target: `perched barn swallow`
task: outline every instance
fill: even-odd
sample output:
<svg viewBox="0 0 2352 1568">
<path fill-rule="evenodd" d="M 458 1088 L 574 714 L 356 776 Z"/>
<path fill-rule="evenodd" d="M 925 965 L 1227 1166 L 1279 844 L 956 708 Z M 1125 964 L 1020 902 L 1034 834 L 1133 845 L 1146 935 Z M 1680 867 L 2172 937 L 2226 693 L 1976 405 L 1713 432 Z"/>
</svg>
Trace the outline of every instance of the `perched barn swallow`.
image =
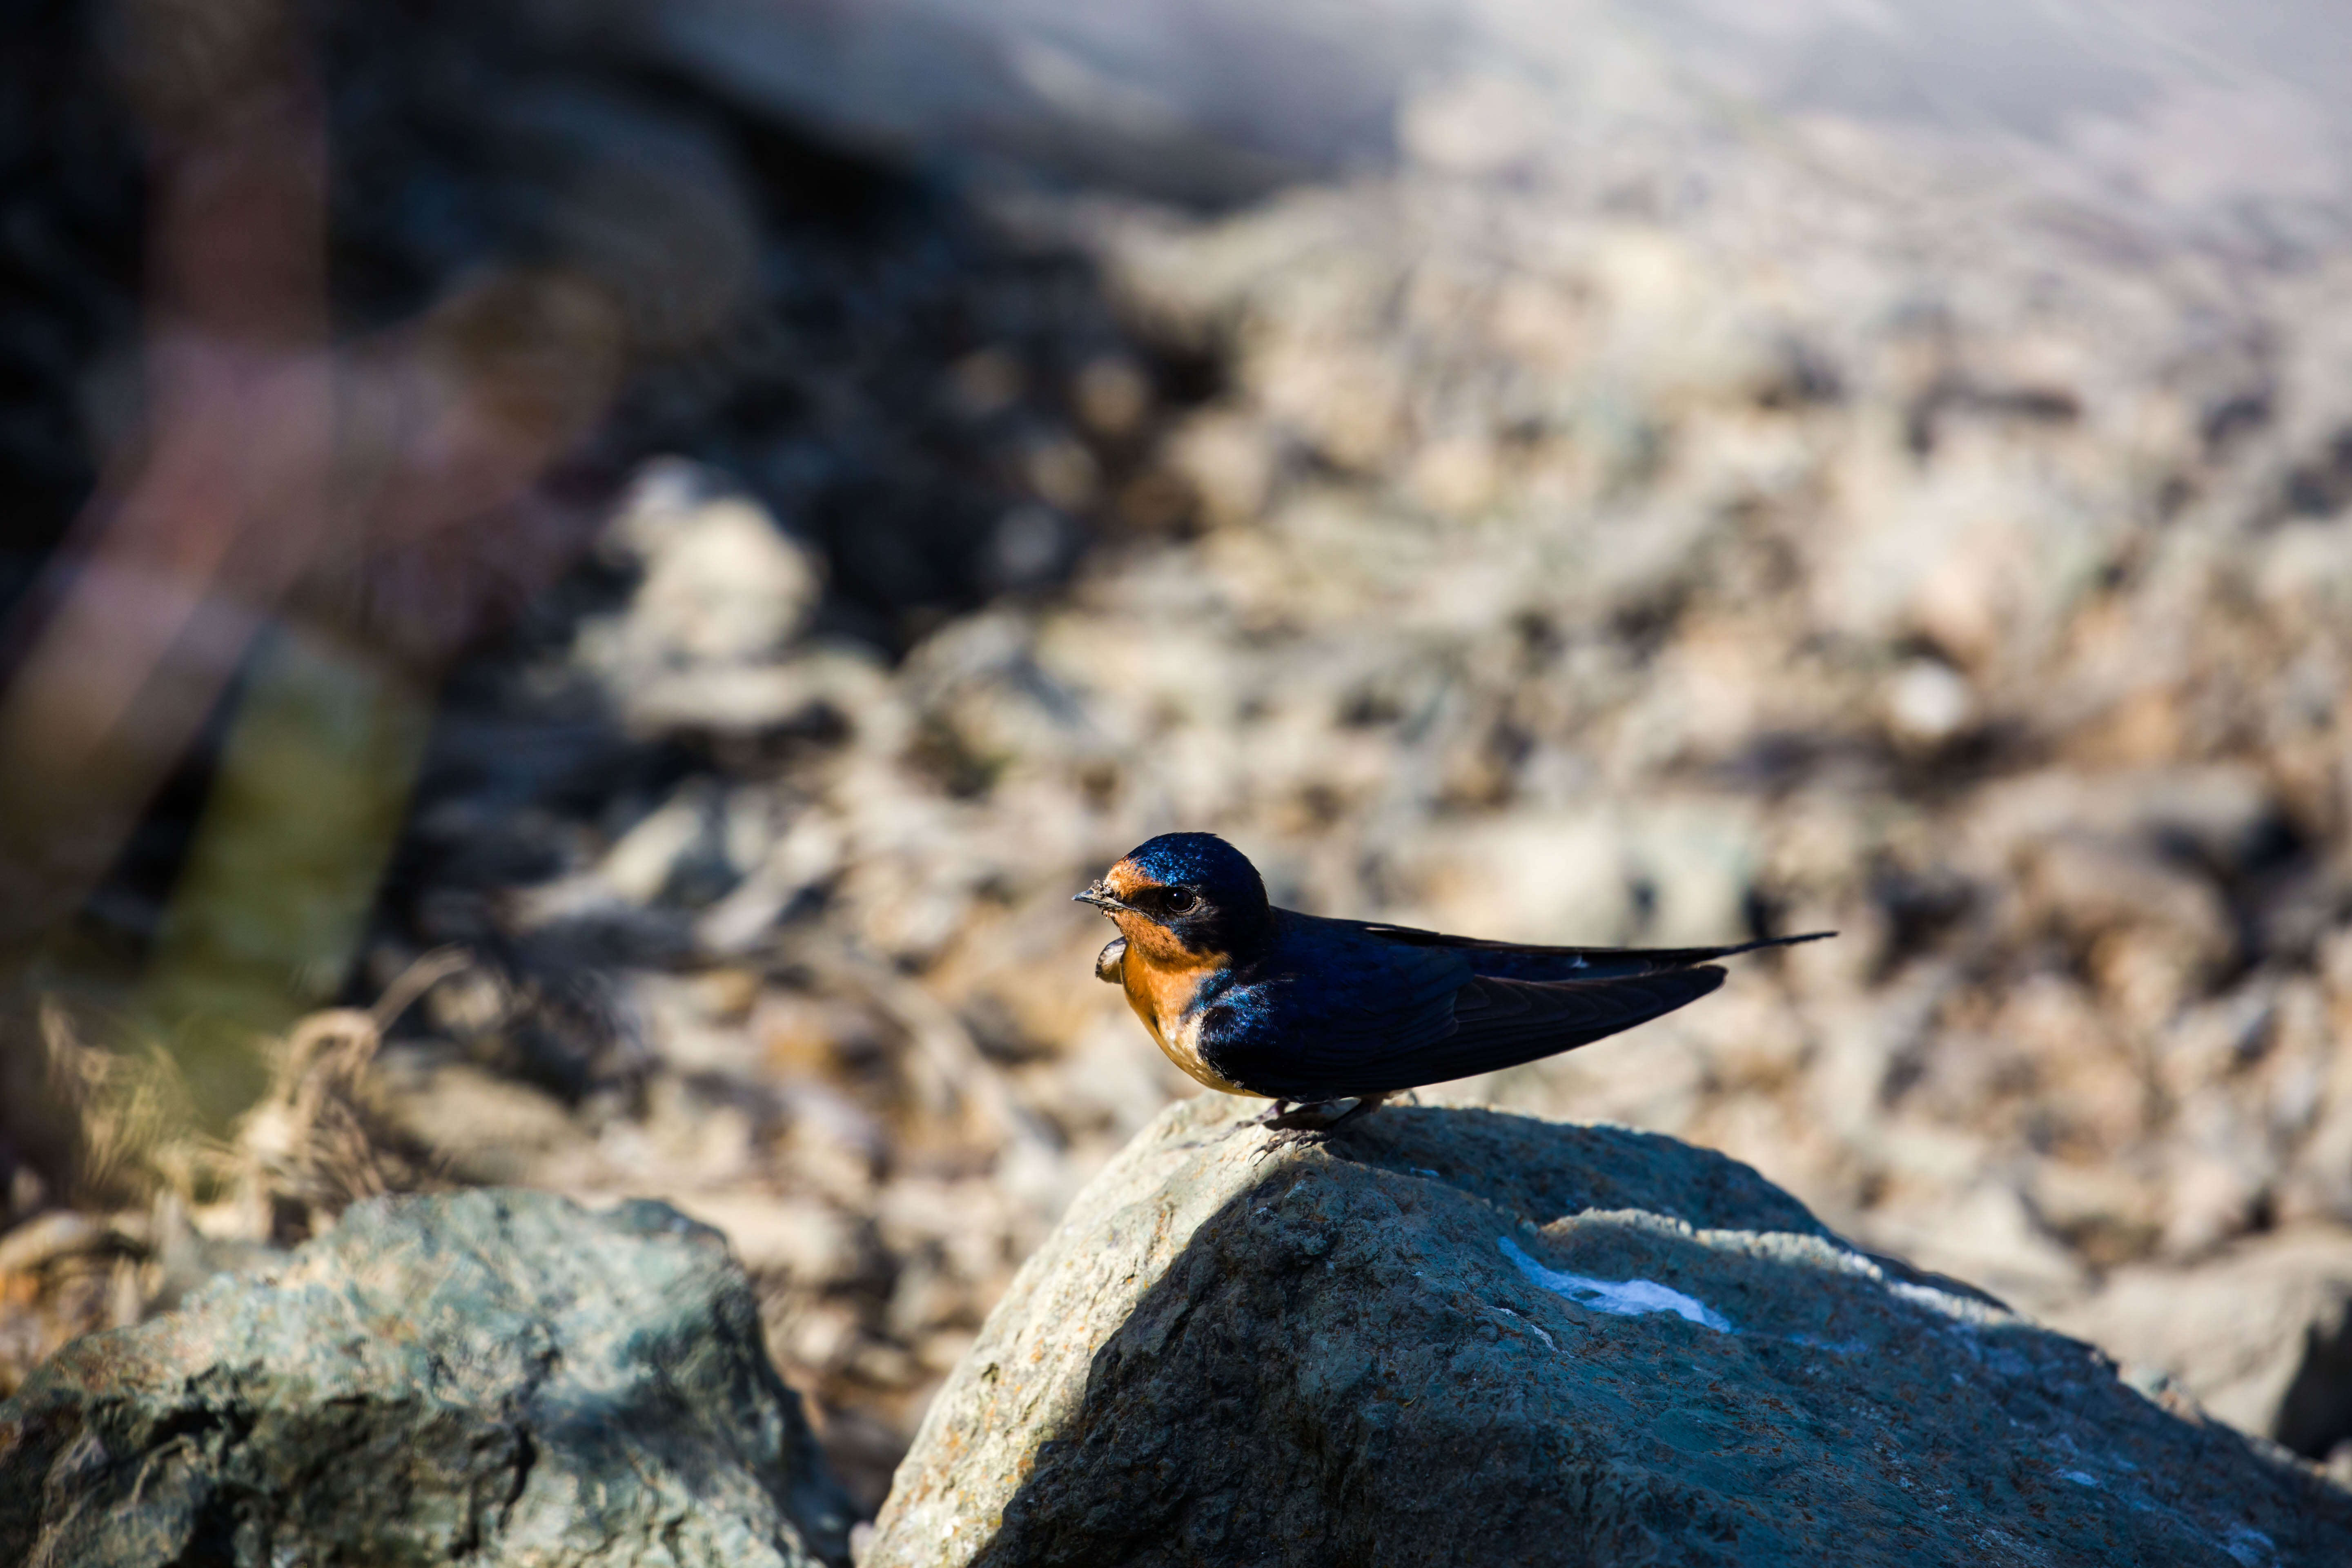
<svg viewBox="0 0 2352 1568">
<path fill-rule="evenodd" d="M 1212 834 L 1184 833 L 1158 836 L 1129 853 L 1076 900 L 1101 908 L 1120 931 L 1097 960 L 1097 977 L 1118 984 L 1160 1047 L 1181 1069 L 1213 1089 L 1275 1100 L 1264 1121 L 1277 1127 L 1318 1127 L 1374 1106 L 1393 1092 L 1505 1068 L 1571 1049 L 1655 1018 L 1717 989 L 1727 973 L 1711 960 L 1835 934 L 1821 932 L 1718 947 L 1656 950 L 1532 946 L 1461 937 L 1380 923 L 1315 917 L 1271 906 L 1257 870 L 1238 850 Z"/>
</svg>

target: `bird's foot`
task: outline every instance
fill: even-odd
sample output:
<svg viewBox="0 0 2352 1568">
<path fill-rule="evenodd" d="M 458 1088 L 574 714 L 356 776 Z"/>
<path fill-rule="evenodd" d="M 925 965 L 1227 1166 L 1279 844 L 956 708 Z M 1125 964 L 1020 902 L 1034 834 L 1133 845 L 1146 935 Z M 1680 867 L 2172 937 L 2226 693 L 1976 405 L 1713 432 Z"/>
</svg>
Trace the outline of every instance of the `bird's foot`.
<svg viewBox="0 0 2352 1568">
<path fill-rule="evenodd" d="M 1320 1131 L 1328 1129 L 1363 1107 L 1361 1098 L 1349 1096 L 1325 1100 L 1301 1102 L 1279 1099 L 1256 1120 L 1262 1124 L 1279 1131 Z"/>
<path fill-rule="evenodd" d="M 1281 1153 L 1322 1146 L 1328 1141 L 1328 1130 L 1320 1127 L 1289 1128 L 1269 1126 L 1251 1162 L 1254 1166 L 1261 1164 L 1269 1157 Z"/>
<path fill-rule="evenodd" d="M 1344 1096 L 1324 1100 L 1306 1101 L 1277 1100 L 1255 1120 L 1257 1123 L 1279 1131 L 1326 1131 L 1378 1109 L 1389 1097 L 1386 1093 L 1358 1096 Z"/>
<path fill-rule="evenodd" d="M 1321 1142 L 1330 1131 L 1378 1108 L 1389 1098 L 1384 1093 L 1304 1102 L 1278 1099 L 1256 1118 L 1234 1124 L 1234 1130 L 1251 1127 L 1266 1127 L 1271 1134 L 1256 1154 L 1259 1162 L 1276 1152 Z"/>
</svg>

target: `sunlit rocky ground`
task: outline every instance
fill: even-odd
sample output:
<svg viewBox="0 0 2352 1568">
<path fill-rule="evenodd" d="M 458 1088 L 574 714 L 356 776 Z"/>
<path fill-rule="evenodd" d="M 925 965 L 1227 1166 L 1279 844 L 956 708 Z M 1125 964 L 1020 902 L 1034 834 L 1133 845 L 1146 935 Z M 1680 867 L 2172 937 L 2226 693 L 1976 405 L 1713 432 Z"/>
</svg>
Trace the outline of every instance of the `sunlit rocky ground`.
<svg viewBox="0 0 2352 1568">
<path fill-rule="evenodd" d="M 366 1185 L 498 1181 L 667 1197 L 725 1229 L 764 1285 L 772 1347 L 870 1505 L 941 1375 L 1073 1191 L 1170 1097 L 1190 1092 L 1088 964 L 1107 931 L 1067 895 L 1137 840 L 1176 826 L 1223 832 L 1258 861 L 1281 903 L 1531 941 L 1686 944 L 1828 927 L 1839 940 L 1742 963 L 1720 994 L 1625 1037 L 1433 1093 L 1675 1133 L 1748 1160 L 1861 1242 L 1971 1279 L 2127 1360 L 2168 1368 L 2219 1413 L 2323 1459 L 2352 1431 L 2352 255 L 2307 238 L 2267 247 L 2180 237 L 2044 184 L 1820 120 L 1608 122 L 1480 76 L 1409 100 L 1394 166 L 1317 180 L 1206 215 L 1111 196 L 998 190 L 966 219 L 1006 263 L 989 281 L 943 276 L 956 329 L 910 341 L 887 320 L 844 330 L 890 359 L 860 404 L 793 412 L 761 462 L 881 429 L 880 469 L 940 450 L 986 454 L 969 522 L 941 545 L 724 449 L 641 462 L 571 579 L 448 683 L 356 999 L 404 987 L 382 1035 L 357 1016 L 247 1131 L 240 1182 L 16 1259 L 0 1236 L 14 1368 L 64 1327 L 142 1312 L 202 1257 L 299 1233 Z M 927 612 L 903 655 L 844 605 L 843 579 L 888 580 L 890 552 L 953 550 L 977 605 Z"/>
</svg>

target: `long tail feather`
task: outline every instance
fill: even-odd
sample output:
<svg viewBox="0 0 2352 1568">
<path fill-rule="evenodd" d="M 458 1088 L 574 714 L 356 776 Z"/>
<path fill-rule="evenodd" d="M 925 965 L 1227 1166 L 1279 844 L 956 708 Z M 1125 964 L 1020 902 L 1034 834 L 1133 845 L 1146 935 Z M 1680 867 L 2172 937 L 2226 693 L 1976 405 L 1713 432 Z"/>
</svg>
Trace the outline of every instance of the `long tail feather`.
<svg viewBox="0 0 2352 1568">
<path fill-rule="evenodd" d="M 1754 952 L 1834 937 L 1834 931 L 1818 931 L 1715 947 L 1668 949 L 1551 947 L 1457 937 L 1404 927 L 1364 923 L 1359 926 L 1366 934 L 1413 947 L 1441 947 L 1458 952 L 1480 977 L 1539 982 L 1609 980 L 1681 970 Z"/>
</svg>

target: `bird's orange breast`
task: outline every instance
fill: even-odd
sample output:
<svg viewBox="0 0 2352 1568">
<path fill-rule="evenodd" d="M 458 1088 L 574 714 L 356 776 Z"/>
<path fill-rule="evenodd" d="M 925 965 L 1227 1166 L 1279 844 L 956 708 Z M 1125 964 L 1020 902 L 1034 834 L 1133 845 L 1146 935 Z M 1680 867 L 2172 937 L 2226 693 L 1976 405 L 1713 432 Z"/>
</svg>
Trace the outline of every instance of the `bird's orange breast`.
<svg viewBox="0 0 2352 1568">
<path fill-rule="evenodd" d="M 1226 1093 L 1250 1093 L 1214 1072 L 1203 1059 L 1199 1046 L 1199 1017 L 1194 1005 L 1202 989 L 1229 961 L 1224 953 L 1203 954 L 1186 950 L 1156 924 L 1139 933 L 1130 933 L 1122 966 L 1123 988 L 1129 1003 L 1161 1050 L 1180 1069 L 1205 1086 Z"/>
</svg>

